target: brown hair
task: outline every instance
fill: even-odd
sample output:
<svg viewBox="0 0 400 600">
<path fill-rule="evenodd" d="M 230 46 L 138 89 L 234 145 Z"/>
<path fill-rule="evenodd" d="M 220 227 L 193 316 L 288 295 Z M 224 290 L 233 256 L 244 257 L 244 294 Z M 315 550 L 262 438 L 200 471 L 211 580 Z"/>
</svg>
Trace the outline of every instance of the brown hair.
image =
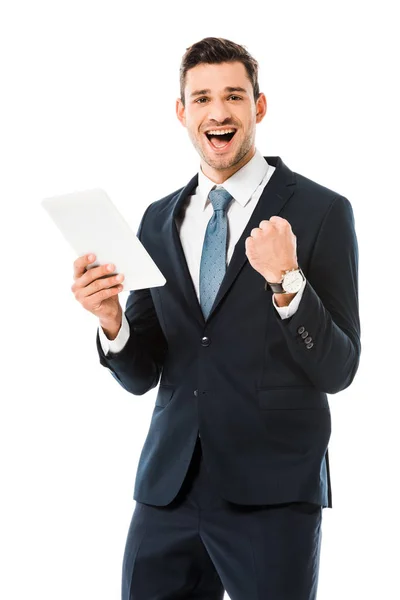
<svg viewBox="0 0 400 600">
<path fill-rule="evenodd" d="M 245 68 L 253 87 L 253 92 L 255 101 L 259 98 L 258 69 L 258 63 L 247 51 L 245 47 L 223 38 L 207 37 L 187 48 L 180 65 L 180 88 L 181 100 L 184 106 L 185 104 L 184 92 L 186 80 L 186 74 L 188 70 L 200 64 L 217 64 L 227 62 L 241 62 Z"/>
</svg>

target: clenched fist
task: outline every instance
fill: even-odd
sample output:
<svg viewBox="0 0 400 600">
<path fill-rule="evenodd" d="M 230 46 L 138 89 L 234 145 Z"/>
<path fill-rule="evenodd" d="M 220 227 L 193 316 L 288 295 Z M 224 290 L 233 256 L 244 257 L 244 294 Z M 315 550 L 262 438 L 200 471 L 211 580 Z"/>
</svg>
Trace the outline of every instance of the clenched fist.
<svg viewBox="0 0 400 600">
<path fill-rule="evenodd" d="M 290 223 L 285 219 L 278 216 L 273 216 L 268 220 L 261 221 L 259 227 L 252 229 L 250 236 L 245 241 L 246 255 L 252 267 L 262 275 L 268 282 L 277 282 L 281 281 L 284 272 L 298 267 L 297 256 L 296 237 L 293 232 Z"/>
</svg>

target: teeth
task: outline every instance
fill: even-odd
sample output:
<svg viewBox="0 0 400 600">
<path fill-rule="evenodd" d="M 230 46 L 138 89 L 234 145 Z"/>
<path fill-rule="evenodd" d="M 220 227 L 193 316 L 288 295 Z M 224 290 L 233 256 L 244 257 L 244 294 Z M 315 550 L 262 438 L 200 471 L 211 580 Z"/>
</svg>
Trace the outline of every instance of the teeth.
<svg viewBox="0 0 400 600">
<path fill-rule="evenodd" d="M 236 131 L 233 129 L 227 129 L 225 130 L 212 130 L 205 132 L 209 135 L 224 135 L 229 133 L 233 133 Z"/>
</svg>

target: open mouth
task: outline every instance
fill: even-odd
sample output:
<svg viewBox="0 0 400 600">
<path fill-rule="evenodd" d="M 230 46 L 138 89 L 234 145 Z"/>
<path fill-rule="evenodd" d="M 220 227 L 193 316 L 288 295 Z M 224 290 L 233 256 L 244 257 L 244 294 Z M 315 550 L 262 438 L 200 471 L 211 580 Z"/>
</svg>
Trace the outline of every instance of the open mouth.
<svg viewBox="0 0 400 600">
<path fill-rule="evenodd" d="M 225 128 L 227 129 L 215 130 L 211 130 L 205 133 L 208 140 L 213 149 L 217 150 L 226 149 L 230 144 L 237 130 L 233 128 Z"/>
</svg>

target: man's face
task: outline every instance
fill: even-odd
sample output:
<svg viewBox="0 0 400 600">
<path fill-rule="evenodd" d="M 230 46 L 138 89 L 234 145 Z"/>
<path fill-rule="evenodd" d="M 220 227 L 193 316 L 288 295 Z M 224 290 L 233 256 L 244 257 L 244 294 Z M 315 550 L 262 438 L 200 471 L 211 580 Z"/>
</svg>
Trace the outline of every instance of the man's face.
<svg viewBox="0 0 400 600">
<path fill-rule="evenodd" d="M 239 168 L 253 156 L 255 149 L 255 138 L 256 124 L 262 120 L 266 111 L 266 100 L 263 93 L 255 103 L 252 85 L 247 75 L 244 65 L 240 62 L 215 64 L 201 64 L 189 70 L 186 75 L 185 98 L 185 108 L 179 98 L 176 107 L 178 118 L 187 129 L 190 138 L 202 161 L 203 173 L 220 175 Z"/>
</svg>

